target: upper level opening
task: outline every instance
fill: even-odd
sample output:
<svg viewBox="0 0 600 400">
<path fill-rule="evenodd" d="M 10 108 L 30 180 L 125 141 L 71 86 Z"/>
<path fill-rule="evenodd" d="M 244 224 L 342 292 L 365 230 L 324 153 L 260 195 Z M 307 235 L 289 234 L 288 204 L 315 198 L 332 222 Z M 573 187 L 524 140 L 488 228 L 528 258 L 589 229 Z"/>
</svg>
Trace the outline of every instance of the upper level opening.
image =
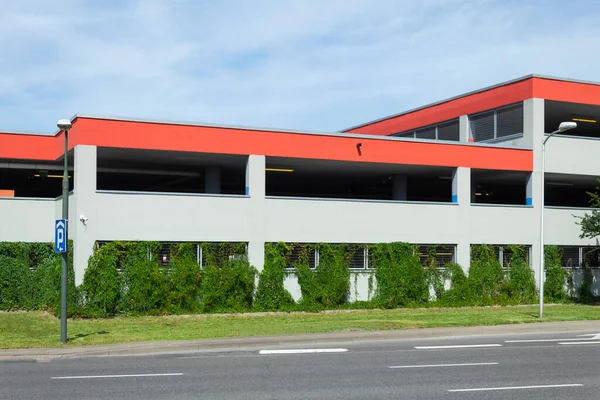
<svg viewBox="0 0 600 400">
<path fill-rule="evenodd" d="M 561 122 L 573 121 L 577 123 L 577 128 L 561 133 L 561 135 L 575 137 L 596 138 L 600 138 L 600 106 L 594 105 L 545 100 L 545 107 L 544 117 L 545 127 L 545 133 L 551 133 L 558 129 Z"/>
</svg>

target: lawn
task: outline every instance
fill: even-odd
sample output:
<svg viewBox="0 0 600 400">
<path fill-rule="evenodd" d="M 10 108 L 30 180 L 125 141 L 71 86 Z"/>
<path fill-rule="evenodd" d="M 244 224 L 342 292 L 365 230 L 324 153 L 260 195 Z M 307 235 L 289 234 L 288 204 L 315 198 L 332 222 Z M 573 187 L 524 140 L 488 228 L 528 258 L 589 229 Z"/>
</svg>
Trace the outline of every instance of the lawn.
<svg viewBox="0 0 600 400">
<path fill-rule="evenodd" d="M 517 306 L 515 307 L 447 308 L 341 311 L 314 313 L 295 313 L 227 315 L 205 315 L 150 317 L 119 317 L 107 319 L 76 319 L 68 321 L 68 346 L 96 345 L 135 342 L 254 336 L 335 332 L 353 330 L 384 330 L 460 326 L 490 325 L 539 322 L 537 306 Z M 60 347 L 60 320 L 44 312 L 0 312 L 0 349 Z M 600 320 L 600 306 L 554 305 L 545 307 L 544 321 Z"/>
</svg>

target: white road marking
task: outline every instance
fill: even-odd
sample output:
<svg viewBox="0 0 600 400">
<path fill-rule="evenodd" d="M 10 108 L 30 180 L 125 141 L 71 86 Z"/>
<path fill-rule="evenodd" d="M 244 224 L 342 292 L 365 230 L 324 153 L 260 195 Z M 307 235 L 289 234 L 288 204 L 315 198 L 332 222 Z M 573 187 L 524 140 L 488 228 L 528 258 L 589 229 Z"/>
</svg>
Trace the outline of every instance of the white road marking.
<svg viewBox="0 0 600 400">
<path fill-rule="evenodd" d="M 583 345 L 596 344 L 600 344 L 600 341 L 581 341 L 577 342 L 560 342 L 557 344 L 562 345 Z"/>
<path fill-rule="evenodd" d="M 580 337 L 587 336 L 591 336 L 587 339 L 592 340 L 600 340 L 600 333 L 595 333 L 597 334 L 587 334 L 577 335 Z"/>
<path fill-rule="evenodd" d="M 527 386 L 503 387 L 482 388 L 460 389 L 456 389 L 448 390 L 448 392 L 462 392 L 485 391 L 508 390 L 531 389 L 556 388 L 565 387 L 582 387 L 582 384 L 558 384 L 556 385 L 549 385 Z"/>
<path fill-rule="evenodd" d="M 169 376 L 180 376 L 184 373 L 160 373 L 158 374 L 138 374 L 116 375 L 108 375 L 86 376 L 69 376 L 55 377 L 51 377 L 51 379 L 87 379 L 110 378 L 116 378 L 139 377 L 146 377 Z"/>
<path fill-rule="evenodd" d="M 502 347 L 502 345 L 500 344 L 478 344 L 476 345 L 453 345 L 431 346 L 415 346 L 415 349 L 423 349 L 421 350 L 430 349 L 446 349 L 467 348 L 475 348 L 496 347 Z"/>
<path fill-rule="evenodd" d="M 505 343 L 526 343 L 545 342 L 555 342 L 576 341 L 580 341 L 583 339 L 578 339 L 571 338 L 567 339 L 539 339 L 519 340 L 506 340 Z"/>
<path fill-rule="evenodd" d="M 500 363 L 496 362 L 490 362 L 486 363 L 474 363 L 452 364 L 448 364 L 426 365 L 417 365 L 395 366 L 390 366 L 388 367 L 392 369 L 405 368 L 423 368 L 444 367 L 448 367 L 471 366 L 476 366 L 493 365 L 497 365 Z"/>
<path fill-rule="evenodd" d="M 259 350 L 259 354 L 269 355 L 270 354 L 296 354 L 319 353 L 336 353 L 347 352 L 349 349 L 341 348 L 331 348 L 329 349 L 294 349 L 272 350 Z"/>
</svg>

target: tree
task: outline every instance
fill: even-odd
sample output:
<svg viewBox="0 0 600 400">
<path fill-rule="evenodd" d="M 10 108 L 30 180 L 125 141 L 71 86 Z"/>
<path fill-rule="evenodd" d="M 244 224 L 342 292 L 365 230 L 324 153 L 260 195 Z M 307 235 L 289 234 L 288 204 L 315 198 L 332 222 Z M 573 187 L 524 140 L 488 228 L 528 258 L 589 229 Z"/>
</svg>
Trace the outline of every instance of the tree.
<svg viewBox="0 0 600 400">
<path fill-rule="evenodd" d="M 600 211 L 597 209 L 600 209 L 600 187 L 598 187 L 596 193 L 588 192 L 590 196 L 590 206 L 593 208 L 597 208 L 588 213 L 587 213 L 582 217 L 576 217 L 580 220 L 577 224 L 581 226 L 581 231 L 580 238 L 584 238 L 593 239 L 600 236 Z"/>
</svg>

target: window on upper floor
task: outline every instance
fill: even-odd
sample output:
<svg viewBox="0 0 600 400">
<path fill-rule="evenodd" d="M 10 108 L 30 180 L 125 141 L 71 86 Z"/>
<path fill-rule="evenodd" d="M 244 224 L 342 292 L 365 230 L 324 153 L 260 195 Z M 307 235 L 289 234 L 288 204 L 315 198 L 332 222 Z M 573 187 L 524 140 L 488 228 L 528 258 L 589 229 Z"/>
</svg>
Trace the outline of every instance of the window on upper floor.
<svg viewBox="0 0 600 400">
<path fill-rule="evenodd" d="M 454 119 L 452 120 L 407 131 L 391 135 L 397 137 L 447 141 L 459 141 L 459 119 Z"/>
<path fill-rule="evenodd" d="M 475 114 L 469 116 L 469 127 L 471 136 L 475 142 L 482 142 L 505 138 L 523 133 L 523 102 Z"/>
</svg>

